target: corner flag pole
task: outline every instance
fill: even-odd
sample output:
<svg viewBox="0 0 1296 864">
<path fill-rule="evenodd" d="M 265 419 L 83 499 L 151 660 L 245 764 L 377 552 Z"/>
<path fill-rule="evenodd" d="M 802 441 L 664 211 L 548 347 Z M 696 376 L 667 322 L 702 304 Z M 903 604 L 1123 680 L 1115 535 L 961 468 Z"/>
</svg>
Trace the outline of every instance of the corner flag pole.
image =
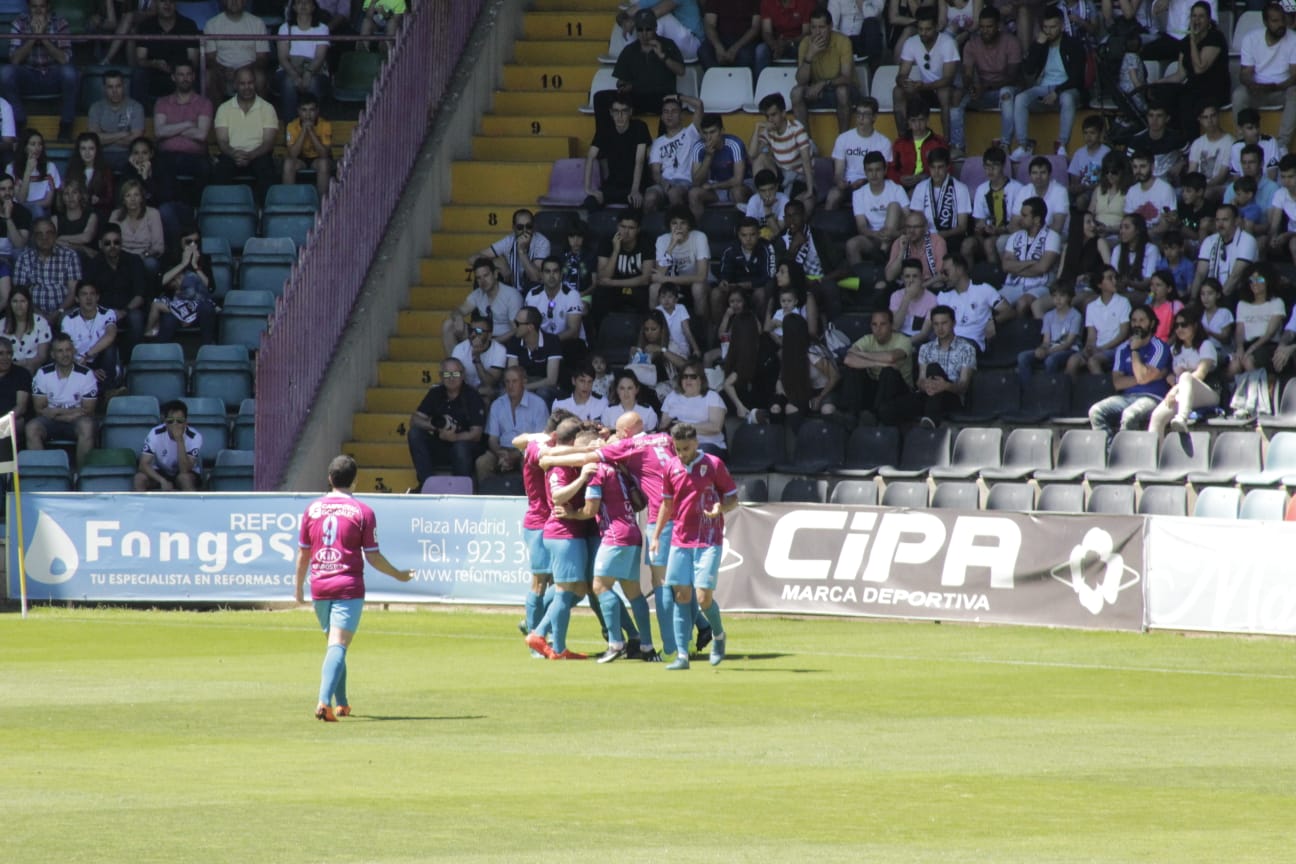
<svg viewBox="0 0 1296 864">
<path fill-rule="evenodd" d="M 0 418 L 0 440 L 7 438 L 11 441 L 7 455 L 8 461 L 0 462 L 0 473 L 12 473 L 14 480 L 14 493 L 17 528 L 16 534 L 22 618 L 26 620 L 28 611 L 24 556 L 24 535 L 21 504 L 19 475 L 17 461 L 17 451 L 18 443 L 15 435 L 13 411 Z"/>
</svg>

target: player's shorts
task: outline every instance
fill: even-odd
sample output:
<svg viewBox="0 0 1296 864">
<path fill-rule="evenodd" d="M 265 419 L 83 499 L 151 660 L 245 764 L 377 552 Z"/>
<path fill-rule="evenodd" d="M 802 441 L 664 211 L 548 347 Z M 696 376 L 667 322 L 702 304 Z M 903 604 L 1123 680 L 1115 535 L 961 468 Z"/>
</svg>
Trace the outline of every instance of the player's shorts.
<svg viewBox="0 0 1296 864">
<path fill-rule="evenodd" d="M 594 577 L 608 577 L 620 580 L 639 581 L 639 571 L 638 546 L 611 546 L 601 545 L 594 560 Z"/>
<path fill-rule="evenodd" d="M 717 586 L 719 566 L 723 550 L 723 546 L 709 546 L 705 547 L 671 547 L 666 573 L 665 584 L 673 586 L 692 587 L 709 590 L 714 590 Z"/>
<path fill-rule="evenodd" d="M 673 532 L 673 522 L 664 526 L 659 543 L 659 550 L 657 555 L 653 556 L 650 551 L 651 538 L 655 527 L 655 523 L 650 522 L 644 535 L 644 563 L 651 566 L 665 567 L 668 563 L 671 540 Z"/>
<path fill-rule="evenodd" d="M 543 529 L 523 529 L 524 537 L 528 549 L 531 573 L 535 574 L 548 575 L 552 572 L 549 552 L 545 545 L 543 535 Z"/>
<path fill-rule="evenodd" d="M 336 599 L 332 600 L 317 600 L 313 601 L 314 608 L 321 627 L 326 633 L 332 628 L 336 628 L 354 633 L 358 630 L 364 603 L 364 599 Z"/>
<path fill-rule="evenodd" d="M 587 540 L 583 538 L 568 539 L 544 538 L 544 544 L 550 556 L 551 571 L 555 584 L 565 584 L 582 583 L 586 581 L 586 575 L 588 552 Z"/>
</svg>

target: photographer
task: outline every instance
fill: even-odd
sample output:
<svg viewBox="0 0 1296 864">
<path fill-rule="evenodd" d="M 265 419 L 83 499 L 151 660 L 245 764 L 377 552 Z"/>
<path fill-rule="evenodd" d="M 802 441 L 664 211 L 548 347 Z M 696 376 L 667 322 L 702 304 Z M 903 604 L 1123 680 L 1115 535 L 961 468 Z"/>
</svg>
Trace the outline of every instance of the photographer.
<svg viewBox="0 0 1296 864">
<path fill-rule="evenodd" d="M 474 463 L 482 448 L 481 438 L 485 420 L 484 404 L 480 396 L 473 388 L 464 386 L 465 366 L 460 360 L 449 358 L 440 362 L 441 385 L 431 387 L 410 419 L 407 439 L 419 486 L 440 467 L 448 463 L 454 475 L 471 477 L 474 473 Z"/>
<path fill-rule="evenodd" d="M 1167 376 L 1171 367 L 1171 354 L 1167 345 L 1153 335 L 1156 324 L 1155 312 L 1147 304 L 1133 307 L 1129 317 L 1130 335 L 1128 340 L 1117 348 L 1112 373 L 1112 384 L 1117 393 L 1094 404 L 1088 413 L 1092 429 L 1105 431 L 1109 446 L 1117 430 L 1145 428 L 1152 412 L 1168 392 Z"/>
</svg>

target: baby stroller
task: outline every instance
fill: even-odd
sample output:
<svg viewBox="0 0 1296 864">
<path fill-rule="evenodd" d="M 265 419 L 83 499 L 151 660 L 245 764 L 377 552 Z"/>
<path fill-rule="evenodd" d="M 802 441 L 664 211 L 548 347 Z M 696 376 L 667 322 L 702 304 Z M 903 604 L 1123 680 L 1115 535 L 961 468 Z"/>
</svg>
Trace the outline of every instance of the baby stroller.
<svg viewBox="0 0 1296 864">
<path fill-rule="evenodd" d="M 1107 143 L 1115 150 L 1126 150 L 1130 140 L 1146 128 L 1144 113 L 1129 95 L 1119 87 L 1126 40 L 1143 30 L 1137 22 L 1119 18 L 1109 31 L 1107 40 L 1099 45 L 1095 53 L 1097 67 L 1093 90 L 1099 100 L 1107 128 Z"/>
</svg>

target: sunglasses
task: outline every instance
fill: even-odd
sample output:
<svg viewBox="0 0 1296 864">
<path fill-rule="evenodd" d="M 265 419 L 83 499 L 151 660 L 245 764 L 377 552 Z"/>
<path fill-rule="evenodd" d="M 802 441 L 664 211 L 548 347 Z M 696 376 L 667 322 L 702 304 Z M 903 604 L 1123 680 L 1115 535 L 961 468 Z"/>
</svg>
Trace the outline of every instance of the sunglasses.
<svg viewBox="0 0 1296 864">
<path fill-rule="evenodd" d="M 684 380 L 689 380 L 691 379 L 696 380 L 700 379 L 700 375 L 693 373 L 685 373 L 680 376 Z"/>
<path fill-rule="evenodd" d="M 172 418 L 164 420 L 164 425 L 182 425 L 188 421 L 184 419 L 175 419 Z"/>
<path fill-rule="evenodd" d="M 122 240 L 111 240 L 105 239 L 101 241 L 100 245 L 104 247 L 117 247 L 122 245 Z"/>
<path fill-rule="evenodd" d="M 440 374 L 443 379 L 457 379 L 463 377 L 463 372 L 459 371 L 445 371 Z"/>
<path fill-rule="evenodd" d="M 930 61 L 931 57 L 929 53 L 924 53 L 924 61 L 923 63 L 924 69 L 930 69 L 931 67 Z"/>
<path fill-rule="evenodd" d="M 485 328 L 478 327 L 474 327 L 470 329 L 471 333 L 475 335 L 482 335 L 488 332 Z"/>
<path fill-rule="evenodd" d="M 527 222 L 529 223 L 515 223 L 513 228 L 517 231 L 521 231 L 528 230 L 533 228 L 533 223 Z"/>
</svg>

